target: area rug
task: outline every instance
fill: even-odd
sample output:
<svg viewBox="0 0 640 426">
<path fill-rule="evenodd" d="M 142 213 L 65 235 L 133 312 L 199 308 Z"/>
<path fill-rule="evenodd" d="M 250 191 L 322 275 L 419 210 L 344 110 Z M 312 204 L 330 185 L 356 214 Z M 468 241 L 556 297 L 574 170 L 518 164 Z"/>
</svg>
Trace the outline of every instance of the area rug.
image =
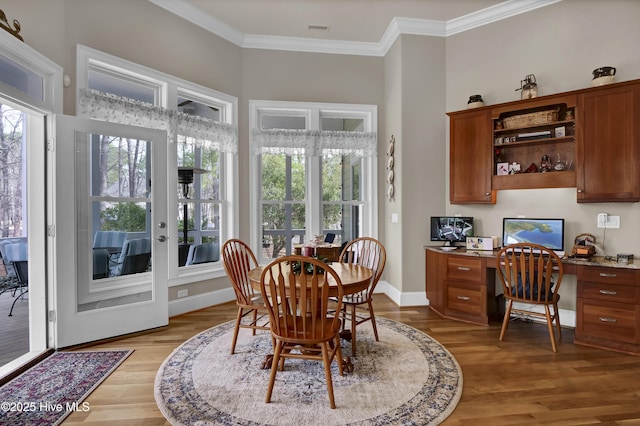
<svg viewBox="0 0 640 426">
<path fill-rule="evenodd" d="M 164 416 L 174 425 L 370 425 L 437 425 L 453 412 L 462 394 L 462 372 L 455 358 L 439 343 L 421 331 L 396 321 L 376 317 L 380 341 L 375 341 L 371 326 L 359 326 L 357 336 L 358 356 L 351 359 L 355 371 L 339 376 L 336 363 L 332 367 L 334 392 L 337 408 L 332 410 L 329 406 L 322 362 L 287 359 L 284 371 L 278 373 L 270 404 L 264 403 L 271 370 L 260 369 L 265 356 L 272 352 L 270 334 L 263 331 L 254 336 L 247 330 L 241 330 L 234 355 L 229 355 L 234 321 L 209 329 L 195 336 L 176 349 L 162 364 L 155 379 L 155 399 Z M 342 341 L 343 357 L 350 356 L 350 342 Z"/>
<path fill-rule="evenodd" d="M 90 406 L 82 401 L 128 357 L 134 351 L 128 350 L 105 351 L 56 352 L 22 374 L 0 387 L 0 424 L 4 426 L 43 425 L 58 425 L 73 411 L 90 411 Z"/>
</svg>

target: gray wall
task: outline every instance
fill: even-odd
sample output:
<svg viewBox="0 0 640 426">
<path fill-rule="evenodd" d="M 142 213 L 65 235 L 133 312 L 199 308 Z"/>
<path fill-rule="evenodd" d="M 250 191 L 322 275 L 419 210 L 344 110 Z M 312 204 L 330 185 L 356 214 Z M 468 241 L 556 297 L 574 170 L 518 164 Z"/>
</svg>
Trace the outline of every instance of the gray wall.
<svg viewBox="0 0 640 426">
<path fill-rule="evenodd" d="M 486 104 L 495 104 L 519 99 L 519 92 L 514 91 L 527 74 L 535 74 L 538 84 L 539 96 L 590 87 L 593 69 L 607 65 L 617 67 L 616 82 L 640 78 L 640 56 L 637 45 L 640 35 L 640 2 L 633 0 L 616 0 L 603 2 L 595 0 L 565 0 L 556 4 L 447 38 L 446 45 L 446 111 L 463 110 L 470 95 L 481 93 Z M 447 213 L 468 215 L 476 217 L 480 236 L 500 235 L 502 218 L 522 214 L 532 217 L 562 217 L 566 219 L 565 246 L 571 247 L 574 237 L 581 233 L 592 233 L 608 254 L 625 253 L 637 253 L 640 234 L 640 203 L 611 203 L 577 204 L 575 188 L 559 189 L 519 190 L 498 191 L 496 205 L 488 206 L 447 205 Z M 575 306 L 575 277 L 567 276 L 563 285 L 561 307 L 572 310 Z M 621 216 L 621 228 L 604 230 L 596 228 L 596 215 L 599 211 Z M 448 171 L 445 175 L 448 189 Z"/>
<path fill-rule="evenodd" d="M 593 68 L 609 64 L 618 68 L 617 81 L 640 78 L 640 56 L 636 47 L 640 36 L 640 2 L 635 0 L 569 0 L 446 38 L 411 36 L 401 36 L 384 58 L 242 49 L 171 14 L 145 0 L 4 0 L 2 7 L 10 19 L 19 19 L 26 43 L 61 65 L 75 83 L 75 46 L 76 42 L 236 96 L 239 100 L 240 238 L 249 239 L 248 100 L 253 99 L 377 104 L 379 109 L 379 236 L 387 246 L 389 258 L 384 279 L 403 294 L 424 291 L 424 244 L 428 244 L 427 218 L 432 214 L 457 214 L 476 216 L 480 235 L 499 235 L 501 217 L 519 214 L 566 217 L 568 245 L 578 233 L 591 232 L 602 242 L 603 232 L 595 227 L 597 212 L 621 215 L 621 230 L 607 230 L 605 244 L 607 253 L 638 251 L 636 241 L 640 235 L 640 204 L 576 204 L 575 189 L 559 189 L 499 191 L 496 206 L 464 206 L 448 204 L 448 122 L 445 112 L 464 109 L 470 94 L 482 94 L 487 105 L 519 99 L 515 91 L 526 74 L 536 74 L 540 96 L 589 86 Z M 386 145 L 392 133 L 397 138 L 396 175 L 396 202 L 386 202 Z M 192 285 L 196 293 L 228 286 L 226 279 Z M 65 90 L 65 113 L 74 114 L 75 84 Z M 564 308 L 573 308 L 575 288 L 569 277 Z M 400 222 L 391 224 L 391 213 L 397 213 Z"/>
</svg>

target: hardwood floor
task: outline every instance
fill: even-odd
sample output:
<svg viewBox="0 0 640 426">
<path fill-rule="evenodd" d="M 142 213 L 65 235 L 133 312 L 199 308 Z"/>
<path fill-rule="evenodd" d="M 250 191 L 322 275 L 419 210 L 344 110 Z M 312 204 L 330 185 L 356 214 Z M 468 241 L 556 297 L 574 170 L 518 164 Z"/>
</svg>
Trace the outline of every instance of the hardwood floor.
<svg viewBox="0 0 640 426">
<path fill-rule="evenodd" d="M 443 344 L 457 359 L 463 371 L 464 389 L 460 403 L 452 414 L 443 424 L 450 425 L 581 424 L 640 425 L 640 357 L 573 345 L 573 329 L 563 329 L 563 338 L 556 355 L 552 352 L 545 325 L 514 320 L 503 342 L 498 342 L 499 324 L 483 327 L 442 319 L 425 307 L 399 308 L 385 296 L 375 295 L 376 314 L 408 324 L 427 333 Z M 152 389 L 156 372 L 166 357 L 185 340 L 211 326 L 234 319 L 236 308 L 233 302 L 172 318 L 167 328 L 154 332 L 91 346 L 91 349 L 135 348 L 134 353 L 88 397 L 89 411 L 72 413 L 63 424 L 104 425 L 168 425 L 156 406 Z"/>
</svg>

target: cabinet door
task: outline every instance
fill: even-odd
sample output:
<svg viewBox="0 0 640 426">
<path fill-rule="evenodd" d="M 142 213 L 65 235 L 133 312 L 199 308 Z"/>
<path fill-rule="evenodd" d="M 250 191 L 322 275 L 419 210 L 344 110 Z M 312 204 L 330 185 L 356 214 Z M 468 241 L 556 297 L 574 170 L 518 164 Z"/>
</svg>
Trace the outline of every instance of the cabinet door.
<svg viewBox="0 0 640 426">
<path fill-rule="evenodd" d="M 468 111 L 449 114 L 450 118 L 450 201 L 454 204 L 495 204 L 496 200 L 495 191 L 492 191 L 491 184 L 493 157 L 492 148 L 493 150 L 490 110 L 483 109 L 478 111 Z"/>
<path fill-rule="evenodd" d="M 640 201 L 640 117 L 640 83 L 588 91 L 578 96 L 578 106 L 576 162 L 577 202 L 635 202 Z"/>
<path fill-rule="evenodd" d="M 445 300 L 443 275 L 442 270 L 446 261 L 446 256 L 433 250 L 426 249 L 425 254 L 426 268 L 425 273 L 426 283 L 426 292 L 430 307 L 441 315 L 444 311 Z"/>
</svg>

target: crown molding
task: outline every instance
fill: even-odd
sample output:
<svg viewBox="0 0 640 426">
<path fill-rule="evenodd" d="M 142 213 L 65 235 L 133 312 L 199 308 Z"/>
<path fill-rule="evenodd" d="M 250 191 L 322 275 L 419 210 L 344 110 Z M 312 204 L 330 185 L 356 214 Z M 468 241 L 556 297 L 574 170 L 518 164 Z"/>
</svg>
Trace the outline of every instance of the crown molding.
<svg viewBox="0 0 640 426">
<path fill-rule="evenodd" d="M 450 36 L 482 26 L 528 12 L 546 6 L 560 2 L 561 0 L 510 0 L 505 2 L 447 21 L 446 28 L 446 36 Z"/>
<path fill-rule="evenodd" d="M 147 0 L 150 2 L 242 48 L 247 48 L 304 52 L 372 56 L 384 56 L 399 36 L 405 34 L 440 37 L 446 37 L 466 31 L 562 1 L 563 0 L 510 0 L 464 16 L 447 21 L 440 21 L 397 17 L 393 18 L 379 42 L 357 42 L 308 38 L 258 35 L 254 34 L 244 34 L 218 19 L 205 14 L 199 9 L 182 0 Z"/>
</svg>

